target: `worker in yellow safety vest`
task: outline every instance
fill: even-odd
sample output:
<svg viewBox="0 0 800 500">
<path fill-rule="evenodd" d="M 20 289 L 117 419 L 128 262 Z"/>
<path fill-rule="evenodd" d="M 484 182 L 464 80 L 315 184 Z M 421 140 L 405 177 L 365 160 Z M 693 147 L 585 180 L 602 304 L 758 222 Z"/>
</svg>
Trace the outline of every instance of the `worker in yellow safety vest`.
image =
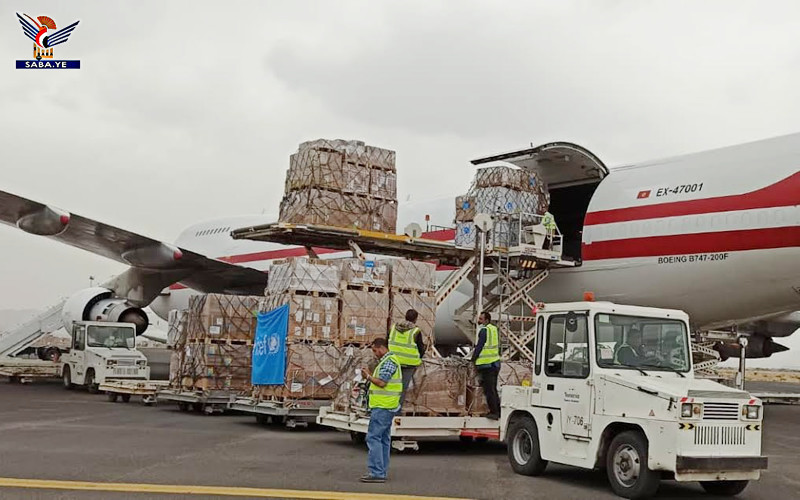
<svg viewBox="0 0 800 500">
<path fill-rule="evenodd" d="M 479 316 L 478 323 L 482 325 L 479 331 L 476 345 L 472 356 L 472 360 L 476 366 L 490 412 L 486 417 L 492 419 L 499 419 L 500 413 L 500 401 L 497 388 L 497 382 L 500 369 L 500 354 L 499 333 L 497 327 L 491 323 L 490 313 L 482 312 Z"/>
<path fill-rule="evenodd" d="M 404 400 L 405 394 L 411 385 L 416 368 L 421 364 L 421 359 L 424 354 L 426 349 L 420 329 L 417 327 L 416 322 L 418 318 L 418 312 L 414 309 L 408 309 L 405 315 L 405 321 L 393 324 L 389 332 L 387 339 L 390 352 L 397 357 L 402 367 L 403 395 L 401 398 L 401 407 Z"/>
<path fill-rule="evenodd" d="M 552 249 L 553 242 L 555 234 L 558 228 L 553 215 L 549 212 L 549 208 L 542 217 L 542 224 L 547 231 L 547 235 L 545 239 L 544 246 L 545 249 Z"/>
<path fill-rule="evenodd" d="M 389 352 L 387 340 L 378 337 L 373 342 L 371 347 L 374 355 L 380 360 L 371 375 L 367 368 L 362 368 L 362 376 L 369 381 L 368 403 L 371 411 L 366 441 L 368 448 L 368 473 L 360 478 L 360 482 L 375 483 L 382 483 L 386 481 L 388 470 L 391 445 L 391 427 L 394 416 L 400 409 L 400 403 L 403 390 L 402 383 L 402 371 L 400 363 L 396 356 Z"/>
</svg>

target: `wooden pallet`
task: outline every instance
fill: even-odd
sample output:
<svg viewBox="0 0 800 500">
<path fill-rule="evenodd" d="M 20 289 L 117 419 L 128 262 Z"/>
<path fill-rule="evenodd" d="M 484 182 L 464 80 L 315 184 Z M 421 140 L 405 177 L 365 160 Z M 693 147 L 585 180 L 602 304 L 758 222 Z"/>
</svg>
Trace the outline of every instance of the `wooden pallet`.
<svg viewBox="0 0 800 500">
<path fill-rule="evenodd" d="M 389 294 L 389 288 L 385 285 L 378 285 L 365 283 L 361 284 L 342 282 L 340 286 L 340 290 L 342 291 L 346 290 L 361 291 L 380 294 Z"/>
<path fill-rule="evenodd" d="M 319 297 L 326 298 L 338 298 L 338 292 L 327 292 L 315 290 L 289 289 L 279 292 L 275 292 L 276 295 L 287 294 L 301 296 Z"/>
<path fill-rule="evenodd" d="M 244 346 L 253 346 L 253 339 L 243 339 L 221 338 L 210 338 L 206 337 L 202 338 L 187 339 L 185 344 L 192 345 L 202 344 L 211 345 Z"/>
</svg>

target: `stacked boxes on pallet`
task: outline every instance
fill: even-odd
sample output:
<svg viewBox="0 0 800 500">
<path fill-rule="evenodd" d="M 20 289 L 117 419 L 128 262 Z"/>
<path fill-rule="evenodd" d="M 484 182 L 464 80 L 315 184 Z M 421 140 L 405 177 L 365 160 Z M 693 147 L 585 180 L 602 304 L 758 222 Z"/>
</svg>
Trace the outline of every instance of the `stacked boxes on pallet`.
<svg viewBox="0 0 800 500">
<path fill-rule="evenodd" d="M 501 387 L 505 385 L 526 386 L 531 384 L 532 376 L 532 368 L 531 361 L 502 361 L 501 368 L 498 377 L 498 394 Z M 471 367 L 467 390 L 467 411 L 470 415 L 477 416 L 482 416 L 488 414 L 489 410 L 483 390 L 480 384 L 480 380 L 474 367 Z"/>
<path fill-rule="evenodd" d="M 283 402 L 300 399 L 330 399 L 335 393 L 338 382 L 339 292 L 341 272 L 338 265 L 331 261 L 303 258 L 292 258 L 274 263 L 271 269 L 266 292 L 259 305 L 260 311 L 270 311 L 284 304 L 289 304 L 289 316 L 286 355 L 286 369 L 283 385 L 254 386 L 253 397 L 260 400 L 273 400 Z"/>
<path fill-rule="evenodd" d="M 368 261 L 357 259 L 343 259 L 336 261 L 341 270 L 341 283 L 340 344 L 362 346 L 370 343 L 376 338 L 386 336 L 390 305 L 389 284 L 390 276 L 388 267 L 384 262 Z"/>
<path fill-rule="evenodd" d="M 174 350 L 171 362 L 171 385 L 176 388 L 210 391 L 225 391 L 239 393 L 250 389 L 251 352 L 255 329 L 259 297 L 210 294 L 191 297 L 188 309 L 182 315 L 176 330 Z"/>
<path fill-rule="evenodd" d="M 437 359 L 424 359 L 414 374 L 413 383 L 406 396 L 402 411 L 406 415 L 437 416 L 460 416 L 466 414 L 467 396 L 467 387 L 470 370 L 469 362 L 462 358 L 439 358 Z"/>
<path fill-rule="evenodd" d="M 435 274 L 436 266 L 430 263 L 403 259 L 394 259 L 383 261 L 391 270 L 390 317 L 389 325 L 405 321 L 405 312 L 413 307 L 419 314 L 416 324 L 422 332 L 424 341 L 430 352 L 434 342 L 434 328 L 436 317 L 435 290 Z"/>
<path fill-rule="evenodd" d="M 531 214 L 544 214 L 549 204 L 549 195 L 547 187 L 536 172 L 505 166 L 497 166 L 479 169 L 467 195 L 456 197 L 456 246 L 474 247 L 476 240 L 476 230 L 473 222 L 476 213 L 487 213 L 491 215 L 524 213 Z M 503 246 L 514 243 L 519 229 L 518 225 L 502 218 L 496 221 L 491 241 L 497 246 Z"/>
<path fill-rule="evenodd" d="M 290 166 L 286 176 L 285 195 L 280 205 L 280 222 L 316 224 L 343 227 L 355 227 L 384 232 L 394 233 L 396 229 L 397 211 L 395 152 L 367 145 L 360 141 L 328 140 L 321 139 L 300 144 L 298 152 L 290 156 Z"/>
</svg>

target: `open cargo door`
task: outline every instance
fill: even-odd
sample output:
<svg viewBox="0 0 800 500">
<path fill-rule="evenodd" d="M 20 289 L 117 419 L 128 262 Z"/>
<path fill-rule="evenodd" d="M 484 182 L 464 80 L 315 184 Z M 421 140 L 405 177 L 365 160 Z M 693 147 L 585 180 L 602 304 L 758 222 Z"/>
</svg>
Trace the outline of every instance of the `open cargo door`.
<svg viewBox="0 0 800 500">
<path fill-rule="evenodd" d="M 584 220 L 590 200 L 599 183 L 609 174 L 609 170 L 598 157 L 583 147 L 567 142 L 552 142 L 543 145 L 477 159 L 472 161 L 472 165 L 482 165 L 498 162 L 506 162 L 525 169 L 535 171 L 547 185 L 550 195 L 550 211 L 554 216 L 564 239 L 564 256 L 577 261 L 581 261 L 581 243 Z"/>
</svg>

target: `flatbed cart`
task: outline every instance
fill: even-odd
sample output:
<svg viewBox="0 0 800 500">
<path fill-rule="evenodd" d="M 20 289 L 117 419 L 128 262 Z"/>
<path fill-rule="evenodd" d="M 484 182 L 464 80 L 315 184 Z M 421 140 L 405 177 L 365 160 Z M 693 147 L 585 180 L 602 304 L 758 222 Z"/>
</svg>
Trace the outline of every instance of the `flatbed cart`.
<svg viewBox="0 0 800 500">
<path fill-rule="evenodd" d="M 56 379 L 60 378 L 61 368 L 61 363 L 57 362 L 34 359 L 24 359 L 0 358 L 0 376 L 6 376 L 10 383 L 30 383 L 34 380 L 43 379 Z"/>
<path fill-rule="evenodd" d="M 110 402 L 117 402 L 118 399 L 125 403 L 129 402 L 132 396 L 142 396 L 142 403 L 147 406 L 157 403 L 157 394 L 159 390 L 168 386 L 169 381 L 138 380 L 112 379 L 108 379 L 99 385 L 98 390 L 105 392 Z"/>
<path fill-rule="evenodd" d="M 276 423 L 284 424 L 287 428 L 307 427 L 309 423 L 314 423 L 322 407 L 330 404 L 330 400 L 296 400 L 284 402 L 277 401 L 259 400 L 252 398 L 237 398 L 229 407 L 233 410 L 255 415 L 257 422 L 261 424 Z"/>
<path fill-rule="evenodd" d="M 170 388 L 157 391 L 157 398 L 161 401 L 172 401 L 177 403 L 180 411 L 195 411 L 204 413 L 208 415 L 216 413 L 223 413 L 229 409 L 232 402 L 236 399 L 236 395 L 227 391 L 208 391 Z"/>
<path fill-rule="evenodd" d="M 500 433 L 499 421 L 483 417 L 461 416 L 396 416 L 393 421 L 391 435 L 399 438 L 392 441 L 392 446 L 400 451 L 408 449 L 419 450 L 418 439 L 423 438 L 437 438 L 458 437 L 463 441 L 499 439 Z M 322 407 L 319 412 L 316 423 L 343 431 L 350 432 L 351 438 L 354 442 L 363 442 L 369 426 L 369 417 L 362 413 L 348 413 L 335 411 L 330 407 Z"/>
</svg>

